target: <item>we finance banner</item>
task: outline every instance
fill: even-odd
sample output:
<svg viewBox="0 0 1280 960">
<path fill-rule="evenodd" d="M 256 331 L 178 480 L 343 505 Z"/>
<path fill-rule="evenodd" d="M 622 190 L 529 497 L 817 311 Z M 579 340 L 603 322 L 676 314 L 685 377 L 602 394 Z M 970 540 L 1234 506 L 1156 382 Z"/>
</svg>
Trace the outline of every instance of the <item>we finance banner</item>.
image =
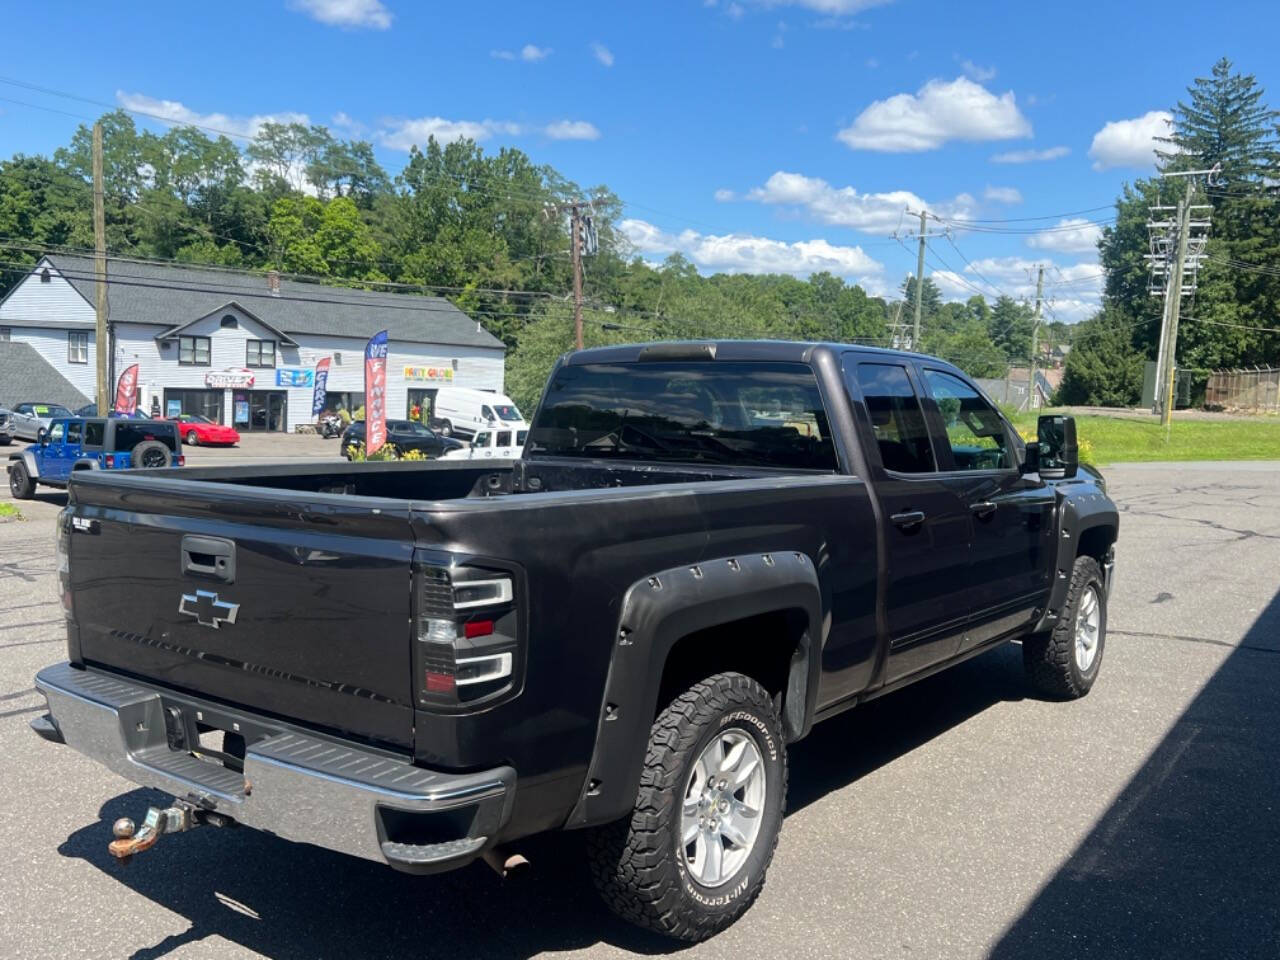
<svg viewBox="0 0 1280 960">
<path fill-rule="evenodd" d="M 387 361 L 388 351 L 388 334 L 386 330 L 376 333 L 367 343 L 365 353 L 365 400 L 366 454 L 373 454 L 385 444 L 387 435 L 386 414 Z"/>
<path fill-rule="evenodd" d="M 139 371 L 139 364 L 133 364 L 124 370 L 119 377 L 113 411 L 120 413 L 131 414 L 136 412 L 137 394 L 136 390 Z"/>
</svg>

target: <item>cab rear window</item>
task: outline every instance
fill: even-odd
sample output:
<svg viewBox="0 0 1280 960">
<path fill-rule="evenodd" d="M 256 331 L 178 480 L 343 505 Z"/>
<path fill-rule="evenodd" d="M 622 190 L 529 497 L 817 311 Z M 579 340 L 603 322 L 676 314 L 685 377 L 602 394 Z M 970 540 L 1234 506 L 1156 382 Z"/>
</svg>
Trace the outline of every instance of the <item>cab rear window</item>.
<svg viewBox="0 0 1280 960">
<path fill-rule="evenodd" d="M 563 366 L 557 371 L 528 436 L 528 452 L 550 456 L 678 462 L 698 462 L 786 469 L 835 471 L 837 464 L 827 417 L 812 368 L 799 362 L 720 362 L 616 363 Z"/>
</svg>

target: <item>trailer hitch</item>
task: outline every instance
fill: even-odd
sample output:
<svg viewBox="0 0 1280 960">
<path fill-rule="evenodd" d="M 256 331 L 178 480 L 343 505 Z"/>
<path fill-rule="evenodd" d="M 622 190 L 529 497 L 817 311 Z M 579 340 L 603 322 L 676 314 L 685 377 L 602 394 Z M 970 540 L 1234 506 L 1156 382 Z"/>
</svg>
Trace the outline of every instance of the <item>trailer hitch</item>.
<svg viewBox="0 0 1280 960">
<path fill-rule="evenodd" d="M 141 828 L 137 827 L 132 819 L 125 817 L 116 820 L 112 828 L 115 839 L 109 843 L 108 850 L 122 865 L 128 863 L 134 855 L 144 852 L 154 846 L 162 835 L 183 832 L 202 825 L 227 826 L 234 822 L 225 816 L 183 800 L 177 800 L 168 808 L 149 807 Z"/>
</svg>

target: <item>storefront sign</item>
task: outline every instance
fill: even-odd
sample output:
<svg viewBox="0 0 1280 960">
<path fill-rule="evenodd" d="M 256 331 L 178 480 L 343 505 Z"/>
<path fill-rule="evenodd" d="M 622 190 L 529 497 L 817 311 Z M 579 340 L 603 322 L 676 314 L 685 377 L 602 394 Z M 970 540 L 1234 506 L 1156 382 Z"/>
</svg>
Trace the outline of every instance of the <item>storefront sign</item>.
<svg viewBox="0 0 1280 960">
<path fill-rule="evenodd" d="M 177 398 L 171 398 L 166 400 L 166 417 L 171 419 L 179 417 L 182 413 L 181 404 L 181 400 Z"/>
<path fill-rule="evenodd" d="M 232 368 L 219 372 L 210 372 L 205 375 L 204 382 L 207 387 L 224 389 L 253 388 L 255 381 L 255 375 L 247 369 L 236 369 Z"/>
<path fill-rule="evenodd" d="M 318 416 L 325 410 L 327 381 L 331 358 L 325 357 L 318 362 L 315 368 L 312 416 Z"/>
<path fill-rule="evenodd" d="M 369 341 L 365 350 L 366 449 L 368 454 L 373 454 L 385 444 L 387 431 L 386 418 L 386 370 L 388 350 L 387 330 L 375 334 Z"/>
<path fill-rule="evenodd" d="M 137 394 L 136 390 L 139 370 L 139 364 L 132 364 L 121 373 L 118 383 L 114 407 L 115 412 L 130 414 L 135 413 L 137 402 Z"/>
<path fill-rule="evenodd" d="M 311 370 L 284 368 L 277 368 L 276 373 L 276 385 L 284 387 L 311 387 L 313 383 L 313 374 Z"/>
<path fill-rule="evenodd" d="M 236 425 L 249 424 L 249 404 L 247 399 L 241 399 L 238 395 L 234 403 L 234 421 Z"/>
<path fill-rule="evenodd" d="M 449 364 L 448 366 L 434 366 L 424 367 L 408 366 L 404 367 L 404 381 L 409 382 L 428 382 L 449 384 L 453 382 L 455 372 Z"/>
</svg>

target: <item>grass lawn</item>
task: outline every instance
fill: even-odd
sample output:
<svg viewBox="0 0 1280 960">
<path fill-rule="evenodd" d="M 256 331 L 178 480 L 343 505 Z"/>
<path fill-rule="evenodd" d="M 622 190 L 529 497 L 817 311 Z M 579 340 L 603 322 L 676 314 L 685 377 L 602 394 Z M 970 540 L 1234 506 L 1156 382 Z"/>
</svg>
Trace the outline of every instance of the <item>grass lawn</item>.
<svg viewBox="0 0 1280 960">
<path fill-rule="evenodd" d="M 1081 442 L 1081 459 L 1100 465 L 1117 462 L 1280 459 L 1280 419 L 1232 420 L 1174 420 L 1166 442 L 1166 430 L 1154 419 L 1147 421 L 1096 415 L 1076 416 L 1078 438 Z M 1034 434 L 1037 416 L 1024 413 L 1015 416 L 1012 420 L 1020 432 Z"/>
<path fill-rule="evenodd" d="M 11 519 L 22 519 L 22 515 L 19 511 L 16 506 L 10 503 L 6 503 L 0 502 L 0 521 Z"/>
</svg>

